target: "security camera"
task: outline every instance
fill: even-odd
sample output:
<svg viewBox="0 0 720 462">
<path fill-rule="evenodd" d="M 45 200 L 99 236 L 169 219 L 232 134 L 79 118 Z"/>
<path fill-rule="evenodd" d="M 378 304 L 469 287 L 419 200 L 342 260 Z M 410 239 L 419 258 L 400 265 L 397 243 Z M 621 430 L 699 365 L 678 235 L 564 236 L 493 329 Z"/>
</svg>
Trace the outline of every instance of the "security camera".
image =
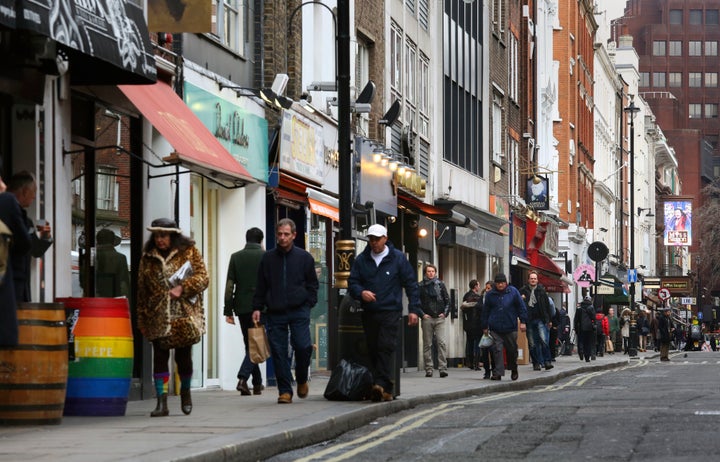
<svg viewBox="0 0 720 462">
<path fill-rule="evenodd" d="M 337 87 L 335 82 L 319 82 L 315 81 L 308 85 L 307 90 L 310 91 L 336 91 Z"/>
</svg>

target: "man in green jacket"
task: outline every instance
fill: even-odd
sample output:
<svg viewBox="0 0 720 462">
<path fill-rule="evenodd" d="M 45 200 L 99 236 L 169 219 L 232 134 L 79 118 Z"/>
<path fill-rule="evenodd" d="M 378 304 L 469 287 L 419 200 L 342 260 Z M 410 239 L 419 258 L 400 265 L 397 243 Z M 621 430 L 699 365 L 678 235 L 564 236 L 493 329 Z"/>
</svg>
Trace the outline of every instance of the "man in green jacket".
<svg viewBox="0 0 720 462">
<path fill-rule="evenodd" d="M 247 381 L 251 374 L 253 387 L 252 394 L 260 395 L 263 389 L 261 372 L 259 366 L 251 362 L 249 357 L 248 336 L 248 328 L 253 327 L 252 312 L 252 300 L 256 287 L 258 267 L 265 251 L 261 244 L 264 237 L 263 232 L 258 228 L 254 227 L 247 230 L 246 235 L 246 244 L 243 249 L 231 255 L 227 276 L 225 295 L 224 313 L 227 323 L 235 325 L 234 314 L 238 317 L 243 337 L 246 353 L 238 374 L 238 383 L 236 388 L 242 395 L 246 396 L 251 394 Z"/>
</svg>

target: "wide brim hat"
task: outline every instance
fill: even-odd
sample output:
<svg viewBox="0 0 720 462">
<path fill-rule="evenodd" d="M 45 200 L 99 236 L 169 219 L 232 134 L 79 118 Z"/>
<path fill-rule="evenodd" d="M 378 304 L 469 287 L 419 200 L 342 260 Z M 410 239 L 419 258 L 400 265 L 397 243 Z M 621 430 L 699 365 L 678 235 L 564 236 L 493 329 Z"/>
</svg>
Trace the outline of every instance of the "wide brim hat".
<svg viewBox="0 0 720 462">
<path fill-rule="evenodd" d="M 180 234 L 182 231 L 174 220 L 166 218 L 159 218 L 152 221 L 150 226 L 146 228 L 148 231 L 155 232 L 176 233 Z"/>
<path fill-rule="evenodd" d="M 119 245 L 123 240 L 118 236 L 111 230 L 106 228 L 101 230 L 97 232 L 96 238 L 97 244 L 102 245 L 106 245 L 111 244 L 115 246 Z"/>
</svg>

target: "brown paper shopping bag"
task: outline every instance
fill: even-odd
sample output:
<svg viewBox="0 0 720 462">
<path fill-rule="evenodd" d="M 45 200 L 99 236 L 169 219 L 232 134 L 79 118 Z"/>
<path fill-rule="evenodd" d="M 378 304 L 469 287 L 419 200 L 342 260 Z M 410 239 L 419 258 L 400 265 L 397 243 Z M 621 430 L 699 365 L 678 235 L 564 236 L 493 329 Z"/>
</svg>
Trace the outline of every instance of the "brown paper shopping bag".
<svg viewBox="0 0 720 462">
<path fill-rule="evenodd" d="M 248 329 L 248 339 L 250 359 L 254 364 L 260 364 L 270 357 L 270 349 L 266 331 L 264 326 L 256 322 L 254 326 Z"/>
</svg>

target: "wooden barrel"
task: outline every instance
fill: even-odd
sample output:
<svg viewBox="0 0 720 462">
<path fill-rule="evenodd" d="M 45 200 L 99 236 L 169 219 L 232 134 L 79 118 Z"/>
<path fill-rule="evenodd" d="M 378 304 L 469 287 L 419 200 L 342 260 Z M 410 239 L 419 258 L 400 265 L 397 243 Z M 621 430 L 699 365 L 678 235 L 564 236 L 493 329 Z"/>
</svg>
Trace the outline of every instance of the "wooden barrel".
<svg viewBox="0 0 720 462">
<path fill-rule="evenodd" d="M 0 347 L 0 425 L 26 425 L 57 424 L 61 423 L 65 399 L 68 370 L 68 353 L 64 306 L 60 303 L 22 303 L 17 309 L 19 332 L 19 341 L 16 347 Z"/>
<path fill-rule="evenodd" d="M 124 298 L 66 298 L 60 299 L 68 309 L 79 309 L 79 315 L 73 331 L 75 358 L 69 365 L 67 392 L 65 401 L 64 416 L 125 416 L 133 369 L 133 339 L 128 301 Z"/>
</svg>

